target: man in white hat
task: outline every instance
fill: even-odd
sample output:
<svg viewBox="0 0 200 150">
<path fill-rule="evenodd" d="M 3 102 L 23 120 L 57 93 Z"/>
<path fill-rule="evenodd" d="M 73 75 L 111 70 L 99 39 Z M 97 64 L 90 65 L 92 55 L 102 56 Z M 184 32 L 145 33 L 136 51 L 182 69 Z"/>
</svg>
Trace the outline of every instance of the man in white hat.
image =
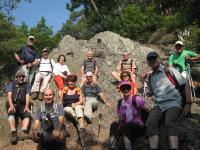
<svg viewBox="0 0 200 150">
<path fill-rule="evenodd" d="M 90 124 L 92 123 L 92 112 L 97 109 L 99 101 L 98 99 L 101 99 L 105 105 L 109 107 L 110 104 L 109 103 L 102 91 L 99 85 L 97 84 L 93 85 L 92 82 L 93 73 L 92 72 L 88 72 L 84 75 L 86 76 L 86 81 L 81 88 L 84 98 L 84 116 L 86 120 L 87 123 Z"/>
<path fill-rule="evenodd" d="M 200 59 L 200 55 L 199 55 L 194 52 L 188 50 L 184 48 L 184 43 L 182 41 L 178 41 L 175 43 L 175 47 L 176 51 L 173 53 L 171 55 L 169 59 L 169 65 L 172 66 L 178 70 L 182 74 L 184 78 L 188 79 L 188 71 L 189 71 L 187 66 L 187 62 L 194 62 L 199 60 Z"/>
<path fill-rule="evenodd" d="M 37 62 L 36 59 L 37 54 L 35 49 L 34 46 L 35 41 L 35 37 L 31 35 L 30 37 L 29 35 L 27 42 L 26 46 L 25 46 L 18 51 L 14 54 L 16 61 L 17 59 L 18 64 L 20 64 L 20 68 L 25 72 L 28 83 L 31 84 L 32 80 L 34 76 L 34 67 L 33 67 L 36 63 Z"/>
<path fill-rule="evenodd" d="M 53 68 L 55 64 L 54 60 L 53 59 L 49 59 L 49 53 L 48 48 L 44 48 L 42 51 L 42 58 L 41 58 L 37 60 L 38 62 L 38 71 L 35 76 L 35 79 L 31 90 L 32 96 L 31 94 L 32 99 L 36 99 L 38 96 L 39 94 L 39 100 L 42 100 L 43 93 L 44 91 L 48 86 L 50 80 L 52 76 Z"/>
</svg>

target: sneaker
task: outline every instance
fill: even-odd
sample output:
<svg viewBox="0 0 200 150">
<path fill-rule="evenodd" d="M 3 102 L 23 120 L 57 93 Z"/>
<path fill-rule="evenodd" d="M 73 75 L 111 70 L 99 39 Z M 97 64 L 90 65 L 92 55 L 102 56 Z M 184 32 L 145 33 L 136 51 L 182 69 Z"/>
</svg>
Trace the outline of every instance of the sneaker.
<svg viewBox="0 0 200 150">
<path fill-rule="evenodd" d="M 26 139 L 29 139 L 30 137 L 30 135 L 29 135 L 27 130 L 21 130 L 19 134 L 20 141 L 21 139 L 22 141 Z"/>
<path fill-rule="evenodd" d="M 17 144 L 18 139 L 17 132 L 15 131 L 11 131 L 11 136 L 10 140 L 11 144 Z"/>
<path fill-rule="evenodd" d="M 32 94 L 31 92 L 31 97 L 34 101 L 35 100 L 38 98 L 38 92 L 34 92 Z"/>
</svg>

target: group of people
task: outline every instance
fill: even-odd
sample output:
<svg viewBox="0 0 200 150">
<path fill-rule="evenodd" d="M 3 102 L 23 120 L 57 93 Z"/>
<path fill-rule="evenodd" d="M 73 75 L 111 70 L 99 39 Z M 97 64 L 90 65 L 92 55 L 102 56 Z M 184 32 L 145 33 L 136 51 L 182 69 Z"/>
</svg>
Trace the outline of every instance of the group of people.
<svg viewBox="0 0 200 150">
<path fill-rule="evenodd" d="M 111 105 L 105 96 L 98 82 L 98 78 L 99 64 L 95 58 L 92 50 L 87 51 L 87 57 L 83 62 L 81 69 L 81 79 L 80 86 L 77 85 L 78 78 L 76 74 L 70 73 L 69 69 L 65 63 L 66 59 L 64 55 L 59 56 L 56 64 L 54 60 L 49 58 L 49 51 L 47 47 L 42 50 L 42 57 L 38 59 L 34 47 L 35 37 L 29 35 L 27 45 L 19 51 L 15 53 L 15 58 L 20 65 L 20 69 L 16 74 L 15 80 L 9 83 L 7 87 L 8 100 L 7 104 L 8 120 L 11 130 L 11 142 L 16 144 L 19 136 L 22 140 L 28 137 L 32 117 L 31 110 L 30 98 L 42 100 L 33 118 L 32 135 L 33 140 L 41 146 L 45 146 L 50 142 L 65 144 L 65 140 L 67 136 L 64 120 L 64 116 L 75 119 L 80 129 L 85 129 L 85 123 L 91 124 L 93 120 L 93 111 L 97 110 L 100 100 L 108 107 Z M 137 95 L 138 89 L 136 79 L 136 65 L 133 59 L 129 59 L 129 53 L 124 51 L 122 59 L 117 66 L 116 71 L 111 72 L 113 76 L 119 83 L 118 88 L 120 99 L 118 103 L 117 112 L 119 120 L 112 123 L 110 129 L 110 149 L 115 149 L 120 136 L 123 137 L 124 145 L 124 149 L 131 150 L 135 139 L 146 132 L 149 140 L 150 149 L 158 149 L 159 139 L 159 125 L 163 118 L 168 135 L 169 143 L 171 149 L 179 149 L 177 128 L 177 121 L 182 111 L 186 116 L 190 111 L 192 102 L 191 99 L 188 69 L 186 65 L 189 61 L 192 62 L 200 60 L 200 55 L 184 49 L 183 41 L 176 41 L 175 46 L 176 52 L 171 55 L 169 59 L 169 65 L 165 66 L 161 63 L 159 56 L 156 52 L 149 52 L 147 55 L 147 60 L 150 70 L 146 71 L 144 77 L 148 75 L 148 80 L 149 94 L 154 96 L 152 107 L 147 106 L 147 102 Z M 57 88 L 59 98 L 58 102 L 54 100 L 55 95 L 54 90 L 49 87 L 51 79 L 55 81 Z M 17 132 L 17 125 L 19 116 L 22 120 L 22 125 L 18 136 Z M 148 119 L 144 119 L 140 112 L 141 109 L 149 112 Z M 185 103 L 183 107 L 183 101 L 180 92 L 181 87 L 185 92 Z M 35 77 L 33 81 L 34 73 Z"/>
</svg>

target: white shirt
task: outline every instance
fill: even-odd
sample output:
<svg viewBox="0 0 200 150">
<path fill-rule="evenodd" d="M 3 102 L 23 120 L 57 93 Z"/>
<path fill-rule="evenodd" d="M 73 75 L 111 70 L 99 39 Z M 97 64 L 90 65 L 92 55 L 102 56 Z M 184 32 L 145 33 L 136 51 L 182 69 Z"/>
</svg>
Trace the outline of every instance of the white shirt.
<svg viewBox="0 0 200 150">
<path fill-rule="evenodd" d="M 55 65 L 55 61 L 52 59 L 46 58 L 48 59 L 41 58 L 41 62 L 39 58 L 38 60 L 39 64 L 39 71 L 42 72 L 48 72 L 46 71 L 51 72 L 52 72 L 53 69 Z"/>
<path fill-rule="evenodd" d="M 54 67 L 53 71 L 56 77 L 58 75 L 63 75 L 63 71 L 64 73 L 66 70 L 67 74 L 70 74 L 70 72 L 67 66 L 68 65 L 61 65 L 60 63 L 56 63 Z"/>
</svg>

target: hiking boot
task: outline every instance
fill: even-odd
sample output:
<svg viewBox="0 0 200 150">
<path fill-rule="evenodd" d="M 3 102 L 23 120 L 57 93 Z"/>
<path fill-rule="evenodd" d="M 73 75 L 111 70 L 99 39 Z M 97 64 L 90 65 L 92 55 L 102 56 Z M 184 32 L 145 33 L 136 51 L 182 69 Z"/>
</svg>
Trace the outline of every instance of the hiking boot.
<svg viewBox="0 0 200 150">
<path fill-rule="evenodd" d="M 92 124 L 92 118 L 90 118 L 86 116 L 85 115 L 85 120 L 87 124 Z"/>
<path fill-rule="evenodd" d="M 38 98 L 38 92 L 34 92 L 32 94 L 31 92 L 31 97 L 34 101 L 35 100 Z"/>
<path fill-rule="evenodd" d="M 43 101 L 43 92 L 40 92 L 38 98 L 40 101 Z"/>
<path fill-rule="evenodd" d="M 11 131 L 11 136 L 10 140 L 11 144 L 17 144 L 18 139 L 17 135 L 17 131 Z"/>
<path fill-rule="evenodd" d="M 19 134 L 20 141 L 21 139 L 22 141 L 26 139 L 29 139 L 30 137 L 30 135 L 29 135 L 27 130 L 21 130 Z"/>
</svg>

